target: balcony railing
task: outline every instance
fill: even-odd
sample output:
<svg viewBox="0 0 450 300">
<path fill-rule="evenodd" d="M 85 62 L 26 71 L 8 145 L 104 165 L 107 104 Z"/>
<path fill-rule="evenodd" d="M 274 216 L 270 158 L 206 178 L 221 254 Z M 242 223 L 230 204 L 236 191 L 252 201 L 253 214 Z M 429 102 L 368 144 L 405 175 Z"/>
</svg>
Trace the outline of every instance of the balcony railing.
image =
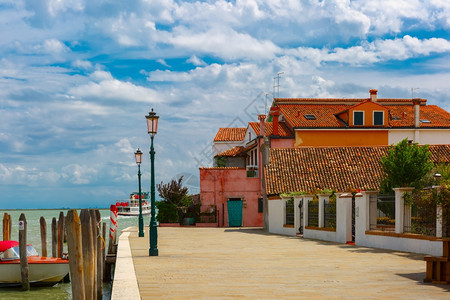
<svg viewBox="0 0 450 300">
<path fill-rule="evenodd" d="M 256 166 L 248 166 L 246 167 L 247 171 L 247 177 L 249 178 L 253 178 L 258 177 L 258 167 Z"/>
</svg>

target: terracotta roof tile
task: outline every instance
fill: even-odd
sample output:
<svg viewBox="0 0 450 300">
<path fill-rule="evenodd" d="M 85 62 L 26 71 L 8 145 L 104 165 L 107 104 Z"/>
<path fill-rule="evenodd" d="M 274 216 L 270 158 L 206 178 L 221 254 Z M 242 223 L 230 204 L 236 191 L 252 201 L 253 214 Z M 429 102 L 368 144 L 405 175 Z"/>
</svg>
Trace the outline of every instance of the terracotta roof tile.
<svg viewBox="0 0 450 300">
<path fill-rule="evenodd" d="M 216 155 L 216 157 L 218 156 L 231 157 L 243 155 L 245 155 L 245 147 L 240 146 L 236 146 L 236 147 L 231 148 L 224 151 Z"/>
<path fill-rule="evenodd" d="M 270 149 L 270 164 L 265 167 L 265 175 L 267 194 L 272 195 L 291 192 L 310 191 L 317 189 L 334 189 L 338 191 L 343 191 L 353 188 L 364 190 L 378 190 L 383 173 L 379 162 L 382 156 L 387 154 L 389 146 L 380 146 L 378 147 L 304 147 L 293 149 Z M 429 148 L 432 153 L 432 161 L 437 162 L 443 162 L 450 163 L 450 145 L 433 145 Z"/>
<path fill-rule="evenodd" d="M 244 139 L 246 131 L 246 130 L 245 126 L 244 128 L 220 128 L 216 135 L 214 139 L 215 143 L 217 141 L 241 141 Z"/>
<path fill-rule="evenodd" d="M 284 122 L 280 122 L 279 125 L 279 136 L 286 137 L 293 137 L 293 134 L 288 128 Z M 273 122 L 266 122 L 265 125 L 265 136 L 269 136 L 273 135 Z M 260 127 L 260 123 L 258 122 L 249 122 L 249 124 L 257 135 L 259 135 Z"/>
<path fill-rule="evenodd" d="M 294 128 L 346 128 L 345 124 L 335 117 L 335 114 L 342 113 L 356 104 L 305 104 L 297 103 L 295 104 L 278 104 L 280 111 Z M 431 121 L 427 123 L 420 122 L 420 128 L 450 128 L 450 113 L 435 105 L 420 105 L 420 115 L 419 119 Z M 414 127 L 414 107 L 409 99 L 410 105 L 403 105 L 399 104 L 391 105 L 384 105 L 390 112 L 391 117 L 389 123 L 390 127 L 395 128 L 410 127 Z M 306 114 L 311 114 L 315 116 L 315 120 L 307 120 L 305 117 Z M 370 126 L 365 126 L 361 128 L 372 127 Z"/>
</svg>

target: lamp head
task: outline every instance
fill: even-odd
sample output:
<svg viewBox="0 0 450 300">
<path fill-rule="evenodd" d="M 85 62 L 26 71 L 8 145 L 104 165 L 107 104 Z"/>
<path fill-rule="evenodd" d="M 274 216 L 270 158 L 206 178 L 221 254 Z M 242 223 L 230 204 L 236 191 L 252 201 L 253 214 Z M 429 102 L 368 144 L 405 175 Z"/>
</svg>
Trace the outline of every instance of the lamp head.
<svg viewBox="0 0 450 300">
<path fill-rule="evenodd" d="M 159 118 L 153 110 L 153 107 L 152 109 L 146 117 L 147 120 L 148 134 L 151 134 L 152 136 L 156 135 L 158 127 L 158 120 Z"/>
<path fill-rule="evenodd" d="M 136 163 L 139 164 L 143 163 L 142 162 L 142 154 L 143 154 L 141 150 L 138 148 L 134 154 L 135 154 Z"/>
</svg>

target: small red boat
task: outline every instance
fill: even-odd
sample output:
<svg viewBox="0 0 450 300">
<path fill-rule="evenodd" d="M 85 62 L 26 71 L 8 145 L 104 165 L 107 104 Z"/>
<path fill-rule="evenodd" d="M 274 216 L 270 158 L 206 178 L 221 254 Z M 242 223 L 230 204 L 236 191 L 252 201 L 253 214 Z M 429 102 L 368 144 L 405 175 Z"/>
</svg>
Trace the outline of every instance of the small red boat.
<svg viewBox="0 0 450 300">
<path fill-rule="evenodd" d="M 27 255 L 29 272 L 29 281 L 32 286 L 51 286 L 62 281 L 65 276 L 69 273 L 69 263 L 68 259 L 55 258 L 39 256 L 37 252 L 33 246 L 27 244 Z M 19 249 L 19 243 L 16 241 L 0 241 L 0 286 L 16 286 L 21 284 L 21 271 Z"/>
</svg>

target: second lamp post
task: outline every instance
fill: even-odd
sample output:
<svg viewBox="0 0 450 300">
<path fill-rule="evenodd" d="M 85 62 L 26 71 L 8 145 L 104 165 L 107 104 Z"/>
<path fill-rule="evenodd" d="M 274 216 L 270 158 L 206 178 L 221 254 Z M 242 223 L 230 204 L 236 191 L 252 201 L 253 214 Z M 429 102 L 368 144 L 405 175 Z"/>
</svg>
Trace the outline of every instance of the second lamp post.
<svg viewBox="0 0 450 300">
<path fill-rule="evenodd" d="M 142 154 L 143 154 L 139 148 L 138 148 L 136 152 L 134 153 L 135 155 L 136 162 L 138 166 L 138 175 L 139 195 L 138 193 L 139 201 L 139 227 L 139 237 L 144 237 L 143 223 L 142 206 L 142 201 L 141 182 L 141 175 L 140 166 L 142 162 Z"/>
</svg>

